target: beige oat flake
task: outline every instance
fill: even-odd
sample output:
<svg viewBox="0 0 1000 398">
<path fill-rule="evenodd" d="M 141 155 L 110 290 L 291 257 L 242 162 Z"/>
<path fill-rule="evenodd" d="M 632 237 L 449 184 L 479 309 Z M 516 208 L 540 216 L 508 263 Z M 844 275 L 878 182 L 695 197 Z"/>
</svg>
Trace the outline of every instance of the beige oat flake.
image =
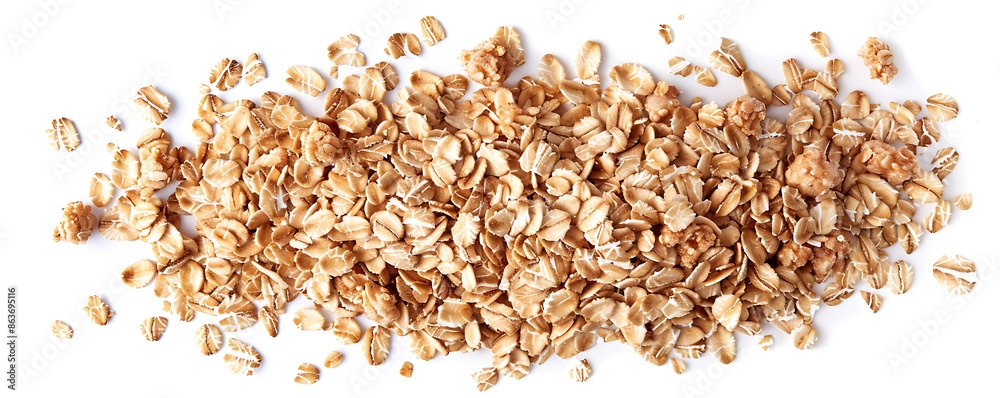
<svg viewBox="0 0 1000 398">
<path fill-rule="evenodd" d="M 99 297 L 95 295 L 88 297 L 85 309 L 93 322 L 101 326 L 106 325 L 110 318 L 114 315 L 114 311 L 110 310 L 106 303 Z"/>
<path fill-rule="evenodd" d="M 829 43 L 826 34 L 820 31 L 810 33 L 810 43 L 815 51 L 822 57 L 828 57 L 830 53 Z"/>
<path fill-rule="evenodd" d="M 261 356 L 253 347 L 239 340 L 230 338 L 229 341 L 229 350 L 223 358 L 229 369 L 239 375 L 249 376 L 253 375 L 254 369 L 258 368 L 261 364 Z"/>
<path fill-rule="evenodd" d="M 144 337 L 148 341 L 159 341 L 165 331 L 167 324 L 167 318 L 163 317 L 151 317 L 144 320 L 141 324 L 141 331 Z"/>
<path fill-rule="evenodd" d="M 569 372 L 569 374 L 572 379 L 577 382 L 583 382 L 588 380 L 591 373 L 591 367 L 587 359 L 581 359 Z"/>
<path fill-rule="evenodd" d="M 384 50 L 385 53 L 395 59 L 406 56 L 408 51 L 410 55 L 419 56 L 422 50 L 420 42 L 416 35 L 409 33 L 394 33 L 389 37 L 387 46 Z"/>
<path fill-rule="evenodd" d="M 673 40 L 672 32 L 670 27 L 666 24 L 660 24 L 659 27 L 658 33 L 663 40 L 664 40 L 665 44 L 671 44 Z"/>
<path fill-rule="evenodd" d="M 121 121 L 114 116 L 108 116 L 108 117 L 105 122 L 107 126 L 118 131 L 122 131 L 122 125 Z"/>
<path fill-rule="evenodd" d="M 72 121 L 66 118 L 60 118 L 52 120 L 52 129 L 47 129 L 45 132 L 50 145 L 57 150 L 63 149 L 71 153 L 81 142 L 76 129 Z"/>
<path fill-rule="evenodd" d="M 302 363 L 298 368 L 298 372 L 295 376 L 294 381 L 299 384 L 309 385 L 314 384 L 318 380 L 319 376 L 319 369 L 315 366 L 311 364 L 307 363 Z"/>
<path fill-rule="evenodd" d="M 197 344 L 200 352 L 205 355 L 213 355 L 221 349 L 223 342 L 223 338 L 222 333 L 216 325 L 210 324 L 206 324 L 201 326 L 196 330 Z"/>
<path fill-rule="evenodd" d="M 69 339 L 73 337 L 73 330 L 68 325 L 61 321 L 57 320 L 52 323 L 51 328 L 53 334 L 58 338 L 65 339 Z"/>
<path fill-rule="evenodd" d="M 445 32 L 439 21 L 434 16 L 426 16 L 420 20 L 421 35 L 424 37 L 423 42 L 430 46 L 433 46 L 445 38 Z"/>
<path fill-rule="evenodd" d="M 476 385 L 476 387 L 480 392 L 488 390 L 496 384 L 498 380 L 498 372 L 496 367 L 488 367 L 476 372 L 471 375 Z"/>
<path fill-rule="evenodd" d="M 972 200 L 972 193 L 962 193 L 954 198 L 953 202 L 955 206 L 962 210 L 969 210 L 972 206 L 973 201 Z"/>
<path fill-rule="evenodd" d="M 239 81 L 243 74 L 243 66 L 238 61 L 225 58 L 217 63 L 210 72 L 209 77 L 209 83 L 214 85 L 219 91 L 226 91 L 234 87 Z"/>
<path fill-rule="evenodd" d="M 109 177 L 102 173 L 95 173 L 91 180 L 90 187 L 90 198 L 95 207 L 105 207 L 114 197 L 114 188 Z"/>
<path fill-rule="evenodd" d="M 389 352 L 390 337 L 389 330 L 381 326 L 372 326 L 367 329 L 362 339 L 362 349 L 366 362 L 370 365 L 376 366 L 382 364 L 385 360 Z"/>
<path fill-rule="evenodd" d="M 295 65 L 287 69 L 288 78 L 286 78 L 286 83 L 296 90 L 316 98 L 319 93 L 325 91 L 326 85 L 325 79 L 313 69 L 307 66 Z"/>
<path fill-rule="evenodd" d="M 122 281 L 128 286 L 134 288 L 140 288 L 145 286 L 152 282 L 157 273 L 157 265 L 153 261 L 144 259 L 136 262 L 128 266 L 122 271 L 121 276 Z"/>
<path fill-rule="evenodd" d="M 947 256 L 942 257 L 933 264 L 933 274 L 939 285 L 950 293 L 959 295 L 969 293 L 973 288 L 977 281 L 975 262 L 961 255 Z"/>
<path fill-rule="evenodd" d="M 342 353 L 338 351 L 333 351 L 325 357 L 323 366 L 330 369 L 336 368 L 341 362 L 343 357 Z"/>
<path fill-rule="evenodd" d="M 167 118 L 170 113 L 171 102 L 166 96 L 150 85 L 143 87 L 138 90 L 138 95 L 133 101 L 142 108 L 142 116 L 148 121 L 157 125 L 161 123 Z"/>
<path fill-rule="evenodd" d="M 267 76 L 265 66 L 258 58 L 257 53 L 251 53 L 248 57 L 242 71 L 242 78 L 248 85 L 252 86 Z"/>
</svg>

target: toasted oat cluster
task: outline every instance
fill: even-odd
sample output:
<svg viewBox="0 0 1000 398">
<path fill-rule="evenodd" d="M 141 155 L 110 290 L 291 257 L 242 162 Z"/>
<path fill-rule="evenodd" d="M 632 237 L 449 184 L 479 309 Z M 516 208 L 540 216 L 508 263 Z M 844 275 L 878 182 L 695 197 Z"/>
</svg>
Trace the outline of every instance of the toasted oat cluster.
<svg viewBox="0 0 1000 398">
<path fill-rule="evenodd" d="M 94 228 L 97 224 L 97 217 L 91 213 L 91 206 L 85 205 L 79 201 L 75 201 L 67 204 L 62 210 L 62 218 L 58 226 L 54 229 L 52 237 L 55 242 L 66 241 L 75 244 L 87 243 L 88 240 Z"/>
<path fill-rule="evenodd" d="M 862 58 L 865 64 L 870 69 L 870 78 L 879 80 L 883 84 L 888 84 L 897 73 L 898 69 L 894 63 L 892 53 L 888 46 L 874 37 L 869 37 L 865 43 L 858 52 L 858 56 Z"/>
<path fill-rule="evenodd" d="M 488 348 L 492 365 L 472 375 L 477 389 L 489 389 L 502 376 L 518 379 L 553 355 L 570 359 L 601 341 L 622 343 L 651 363 L 684 372 L 686 360 L 710 355 L 725 364 L 735 361 L 737 334 L 757 336 L 769 322 L 801 350 L 813 346 L 820 334 L 812 325 L 817 308 L 855 298 L 877 312 L 882 297 L 870 290 L 854 295 L 858 281 L 899 294 L 908 290 L 914 272 L 903 260 L 891 262 L 885 249 L 898 243 L 910 254 L 919 244 L 923 231 L 936 232 L 948 224 L 953 206 L 944 196 L 944 180 L 959 161 L 953 147 L 937 152 L 932 170 L 924 170 L 913 155 L 939 141 L 938 122 L 957 116 L 958 104 L 943 93 L 930 97 L 925 118 L 917 101 L 874 105 L 862 91 L 852 92 L 843 104 L 836 101 L 842 65 L 832 58 L 823 71 L 810 70 L 791 58 L 781 64 L 786 82 L 772 89 L 746 63 L 738 46 L 728 39 L 708 60 L 712 68 L 741 80 L 748 94 L 728 101 L 678 100 L 679 90 L 634 62 L 612 66 L 602 83 L 600 44 L 584 42 L 575 60 L 574 77 L 554 54 L 542 56 L 537 76 L 503 84 L 525 58 L 517 31 L 506 27 L 459 58 L 468 75 L 439 76 L 418 69 L 403 83 L 387 61 L 366 67 L 355 35 L 344 36 L 328 48 L 333 65 L 358 68 L 328 92 L 323 77 L 308 67 L 290 67 L 288 84 L 312 97 L 326 92 L 322 114 L 308 114 L 292 96 L 270 91 L 258 98 L 228 101 L 205 92 L 191 127 L 199 143 L 195 148 L 175 147 L 168 132 L 155 127 L 142 132 L 134 151 L 114 147 L 110 184 L 122 193 L 101 217 L 99 232 L 109 240 L 144 241 L 152 247 L 152 260 L 137 262 L 121 273 L 129 287 L 151 283 L 164 308 L 186 322 L 197 316 L 213 316 L 228 334 L 260 324 L 274 338 L 281 315 L 303 331 L 327 332 L 344 344 L 359 344 L 366 363 L 376 366 L 386 362 L 394 336 L 405 336 L 418 359 Z M 56 238 L 80 242 L 95 224 L 88 208 L 77 202 L 69 206 Z M 224 359 L 234 373 L 250 375 L 262 358 L 252 346 L 231 338 Z M 953 292 L 969 291 L 968 267 L 954 261 L 940 263 L 934 275 Z M 679 60 L 672 61 L 671 70 L 707 86 L 718 83 L 710 69 Z M 198 348 L 205 356 L 219 352 L 223 342 L 220 328 L 210 323 L 198 329 Z M 437 20 L 424 19 L 421 26 L 429 45 L 444 37 Z M 319 376 L 317 367 L 303 363 L 296 381 L 311 383 Z M 570 373 L 574 380 L 587 380 L 591 365 L 583 360 Z M 767 107 L 790 105 L 786 118 L 769 118 Z M 933 208 L 922 224 L 914 219 L 919 205 Z M 333 351 L 322 365 L 335 368 L 344 356 Z M 299 296 L 311 303 L 293 312 L 286 305 Z M 181 233 L 180 222 L 191 218 L 196 234 Z M 117 191 L 100 186 L 97 204 Z M 814 35 L 814 44 L 830 51 L 825 35 Z M 955 198 L 958 209 L 971 206 L 970 196 Z M 385 93 L 396 88 L 400 100 L 387 103 Z M 356 318 L 363 315 L 375 325 L 363 329 Z M 154 122 L 168 115 L 151 106 Z M 759 340 L 764 350 L 772 344 L 770 334 Z M 469 92 L 468 78 L 485 86 Z M 397 40 L 400 52 L 409 39 Z"/>
</svg>

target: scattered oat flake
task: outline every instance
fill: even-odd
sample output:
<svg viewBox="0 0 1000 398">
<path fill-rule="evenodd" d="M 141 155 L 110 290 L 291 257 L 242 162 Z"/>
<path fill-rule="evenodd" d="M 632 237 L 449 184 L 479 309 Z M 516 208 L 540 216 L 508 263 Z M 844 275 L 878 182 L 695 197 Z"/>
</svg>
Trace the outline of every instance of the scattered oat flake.
<svg viewBox="0 0 1000 398">
<path fill-rule="evenodd" d="M 209 83 L 214 84 L 217 89 L 221 91 L 226 91 L 232 88 L 236 85 L 243 74 L 243 67 L 238 61 L 225 58 L 217 63 L 210 72 L 209 77 Z"/>
<path fill-rule="evenodd" d="M 167 318 L 163 317 L 151 317 L 144 320 L 141 324 L 141 331 L 145 339 L 149 341 L 158 341 L 162 336 L 167 325 Z"/>
<path fill-rule="evenodd" d="M 248 57 L 242 71 L 242 75 L 243 79 L 248 85 L 252 86 L 266 77 L 266 70 L 264 64 L 258 59 L 258 55 L 255 53 L 251 53 Z"/>
<path fill-rule="evenodd" d="M 47 137 L 49 141 L 50 146 L 58 150 L 64 149 L 68 152 L 72 152 L 80 143 L 79 135 L 72 121 L 66 118 L 59 118 L 52 121 L 52 128 L 45 131 Z"/>
<path fill-rule="evenodd" d="M 668 45 L 672 43 L 673 39 L 671 28 L 666 24 L 660 24 L 659 27 L 658 33 L 664 41 Z"/>
<path fill-rule="evenodd" d="M 326 82 L 324 78 L 312 68 L 300 65 L 295 65 L 287 69 L 288 78 L 286 78 L 286 83 L 296 90 L 314 97 L 325 90 L 326 86 Z"/>
<path fill-rule="evenodd" d="M 952 256 L 943 256 L 936 262 L 932 266 L 934 276 L 939 285 L 952 294 L 966 294 L 970 292 L 977 282 L 976 269 L 975 263 L 971 260 L 961 255 L 956 255 Z"/>
<path fill-rule="evenodd" d="M 400 375 L 409 378 L 412 376 L 413 370 L 413 365 L 411 362 L 407 361 L 402 364 L 402 365 L 399 371 Z"/>
<path fill-rule="evenodd" d="M 578 362 L 569 372 L 570 377 L 577 382 L 583 382 L 588 380 L 591 373 L 591 367 L 586 359 L 583 359 Z"/>
<path fill-rule="evenodd" d="M 61 321 L 57 320 L 52 323 L 51 329 L 54 335 L 59 338 L 64 339 L 69 339 L 73 337 L 73 330 L 68 325 Z"/>
<path fill-rule="evenodd" d="M 223 358 L 229 369 L 237 374 L 247 376 L 253 375 L 253 371 L 261 365 L 261 356 L 253 347 L 239 340 L 230 338 L 229 341 L 229 350 Z"/>
<path fill-rule="evenodd" d="M 341 363 L 343 356 L 341 352 L 337 351 L 333 351 L 325 358 L 323 366 L 331 369 L 335 368 Z"/>
<path fill-rule="evenodd" d="M 161 123 L 167 118 L 170 113 L 171 104 L 167 97 L 152 86 L 146 86 L 139 89 L 138 95 L 133 101 L 142 108 L 142 115 L 148 121 L 157 125 Z"/>
<path fill-rule="evenodd" d="M 766 351 L 771 347 L 773 343 L 773 339 L 772 335 L 764 335 L 758 342 L 758 343 L 764 351 Z"/>
<path fill-rule="evenodd" d="M 407 52 L 412 55 L 417 56 L 421 55 L 421 45 L 416 35 L 409 33 L 393 33 L 388 39 L 387 46 L 384 50 L 385 54 L 389 55 L 395 59 L 408 55 Z"/>
<path fill-rule="evenodd" d="M 953 202 L 955 206 L 962 210 L 969 210 L 971 207 L 973 202 L 971 193 L 962 193 L 954 198 Z"/>
<path fill-rule="evenodd" d="M 200 352 L 205 355 L 212 355 L 219 351 L 223 343 L 223 338 L 222 333 L 217 326 L 210 324 L 200 326 L 196 331 L 197 343 Z"/>
<path fill-rule="evenodd" d="M 95 173 L 91 180 L 90 187 L 90 198 L 95 207 L 105 207 L 114 197 L 114 188 L 109 177 L 102 173 Z"/>
<path fill-rule="evenodd" d="M 498 379 L 498 372 L 496 367 L 488 367 L 476 372 L 471 375 L 476 384 L 476 388 L 481 392 L 489 389 L 495 385 Z"/>
<path fill-rule="evenodd" d="M 99 296 L 93 295 L 88 298 L 85 309 L 93 322 L 99 325 L 106 325 L 109 320 L 114 314 L 114 313 Z"/>
<path fill-rule="evenodd" d="M 874 293 L 865 291 L 860 291 L 862 298 L 872 311 L 873 313 L 877 313 L 879 311 L 882 300 L 880 296 Z"/>
<path fill-rule="evenodd" d="M 822 57 L 828 57 L 830 54 L 829 42 L 825 33 L 818 31 L 810 33 L 810 42 L 814 50 Z"/>
<path fill-rule="evenodd" d="M 427 45 L 432 46 L 436 44 L 445 38 L 445 32 L 439 21 L 434 16 L 426 16 L 420 20 L 421 34 L 424 38 L 423 40 Z"/>
<path fill-rule="evenodd" d="M 680 359 L 676 357 L 671 357 L 670 360 L 671 367 L 675 373 L 679 375 L 683 374 L 686 369 L 686 364 Z"/>
<path fill-rule="evenodd" d="M 107 125 L 112 128 L 119 131 L 122 131 L 122 125 L 119 119 L 118 119 L 114 116 L 109 116 L 106 120 L 106 125 Z"/>
<path fill-rule="evenodd" d="M 308 363 L 302 363 L 298 368 L 298 372 L 294 380 L 298 384 L 310 385 L 315 383 L 319 377 L 319 369 L 315 366 Z"/>
</svg>

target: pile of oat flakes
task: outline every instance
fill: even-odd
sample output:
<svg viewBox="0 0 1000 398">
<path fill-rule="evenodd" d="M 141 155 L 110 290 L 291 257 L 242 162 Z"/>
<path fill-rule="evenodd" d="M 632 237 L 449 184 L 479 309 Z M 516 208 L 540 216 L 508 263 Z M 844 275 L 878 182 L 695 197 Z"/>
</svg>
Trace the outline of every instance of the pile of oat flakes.
<svg viewBox="0 0 1000 398">
<path fill-rule="evenodd" d="M 874 104 L 859 90 L 836 102 L 844 62 L 831 58 L 823 71 L 805 69 L 794 58 L 781 63 L 786 83 L 771 87 L 747 66 L 738 46 L 726 38 L 708 61 L 711 68 L 742 80 L 748 93 L 727 103 L 679 102 L 677 89 L 633 62 L 615 66 L 602 87 L 600 44 L 586 41 L 574 61 L 575 77 L 552 54 L 542 57 L 537 78 L 525 77 L 511 86 L 503 83 L 525 60 L 518 32 L 507 26 L 459 58 L 466 73 L 442 77 L 416 70 L 404 87 L 391 64 L 383 61 L 368 67 L 356 36 L 343 36 L 329 47 L 332 79 L 346 66 L 358 69 L 327 93 L 323 115 L 303 114 L 293 96 L 267 91 L 257 100 L 225 101 L 210 90 L 226 91 L 242 80 L 251 86 L 268 75 L 255 53 L 244 64 L 225 58 L 212 71 L 191 130 L 201 142 L 196 148 L 171 146 L 171 135 L 159 127 L 146 128 L 133 151 L 108 145 L 115 158 L 110 176 L 97 172 L 90 187 L 92 203 L 106 209 L 99 220 L 82 201 L 68 204 L 53 238 L 84 244 L 95 226 L 106 239 L 149 242 L 154 256 L 125 268 L 121 278 L 131 287 L 151 285 L 167 311 L 186 323 L 199 312 L 218 320 L 198 328 L 198 349 L 207 356 L 222 350 L 223 334 L 262 324 L 272 338 L 288 303 L 300 296 L 316 304 L 291 315 L 301 330 L 329 331 L 344 344 L 360 343 L 369 365 L 385 361 L 393 334 L 406 339 L 417 359 L 487 348 L 493 352 L 492 366 L 472 375 L 480 391 L 495 384 L 499 374 L 518 379 L 551 356 L 574 358 L 600 340 L 624 343 L 651 363 L 685 370 L 681 358 L 697 358 L 708 352 L 724 364 L 735 360 L 737 334 L 760 335 L 766 322 L 791 336 L 795 348 L 807 349 L 818 339 L 812 318 L 820 304 L 837 305 L 857 292 L 874 312 L 880 308 L 879 288 L 904 294 L 913 275 L 906 261 L 891 261 L 883 249 L 898 243 L 910 254 L 926 231 L 936 232 L 948 224 L 953 207 L 968 209 L 971 195 L 945 199 L 942 180 L 955 168 L 959 154 L 949 147 L 935 153 L 933 170 L 921 169 L 914 152 L 940 140 L 938 123 L 958 116 L 953 98 L 936 93 L 922 106 L 916 102 Z M 967 293 L 975 283 L 975 264 L 961 256 L 945 257 L 933 267 L 936 279 L 954 293 Z M 872 37 L 859 53 L 875 78 L 887 84 L 897 72 L 888 47 Z M 251 345 L 230 338 L 224 360 L 233 372 L 251 375 L 263 359 Z M 286 82 L 312 98 L 327 90 L 326 78 L 308 66 L 292 66 Z M 152 86 L 141 89 L 137 100 L 149 122 L 158 125 L 170 115 L 170 100 Z M 669 61 L 669 71 L 709 86 L 718 82 L 711 70 L 677 57 Z M 421 54 L 421 41 L 411 32 L 391 35 L 385 53 L 394 58 Z M 59 118 L 48 133 L 56 148 L 73 149 L 80 141 L 71 122 Z M 424 45 L 433 45 L 446 36 L 437 20 L 428 16 L 420 24 Z M 168 319 L 154 316 L 141 325 L 147 340 L 159 340 Z M 87 306 L 96 323 L 104 324 L 114 313 L 95 295 Z M 319 378 L 319 368 L 304 362 L 294 380 L 309 385 Z M 816 31 L 809 40 L 821 57 L 831 55 L 826 35 Z M 591 365 L 583 359 L 569 372 L 575 381 L 588 380 Z M 786 121 L 766 117 L 766 107 L 792 105 Z M 186 236 L 179 230 L 181 216 L 193 217 L 198 235 Z M 339 365 L 342 353 L 332 352 L 323 363 L 328 369 Z M 57 320 L 52 331 L 71 338 L 71 327 Z M 154 195 L 174 181 L 178 186 L 164 201 Z M 933 207 L 925 220 L 913 218 L 919 205 Z M 377 325 L 363 330 L 355 319 L 362 314 Z M 670 44 L 670 28 L 661 24 L 660 35 Z M 468 95 L 469 79 L 484 86 Z M 397 102 L 384 98 L 399 85 Z M 121 130 L 121 123 L 110 116 L 107 124 Z M 407 362 L 401 372 L 408 377 L 414 366 Z M 766 350 L 771 335 L 759 339 Z"/>
</svg>

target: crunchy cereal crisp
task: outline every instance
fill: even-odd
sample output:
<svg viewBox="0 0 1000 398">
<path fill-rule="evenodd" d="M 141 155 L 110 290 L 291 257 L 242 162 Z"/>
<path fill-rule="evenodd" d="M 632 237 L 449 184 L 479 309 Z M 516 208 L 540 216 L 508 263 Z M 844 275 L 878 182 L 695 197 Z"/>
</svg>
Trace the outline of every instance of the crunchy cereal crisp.
<svg viewBox="0 0 1000 398">
<path fill-rule="evenodd" d="M 844 173 L 837 165 L 826 160 L 821 149 L 810 146 L 805 148 L 802 154 L 795 157 L 794 161 L 789 165 L 785 173 L 786 181 L 788 185 L 796 188 L 804 195 L 815 197 L 841 183 L 844 177 Z"/>
<path fill-rule="evenodd" d="M 106 125 L 118 131 L 122 131 L 122 125 L 121 121 L 114 116 L 108 116 L 106 120 Z"/>
<path fill-rule="evenodd" d="M 69 339 L 73 337 L 73 330 L 68 325 L 61 321 L 57 320 L 51 324 L 52 333 L 58 338 L 65 339 Z"/>
<path fill-rule="evenodd" d="M 52 121 L 53 128 L 45 130 L 46 136 L 49 141 L 50 146 L 57 150 L 64 149 L 68 152 L 72 152 L 81 142 L 77 131 L 72 121 L 66 118 L 59 118 Z"/>
<path fill-rule="evenodd" d="M 101 326 L 106 325 L 110 318 L 114 315 L 114 311 L 110 310 L 106 303 L 97 295 L 89 296 L 87 302 L 85 309 L 93 322 Z"/>
<path fill-rule="evenodd" d="M 413 365 L 410 361 L 405 361 L 402 365 L 399 371 L 400 375 L 404 377 L 410 378 L 412 376 L 413 370 Z"/>
<path fill-rule="evenodd" d="M 158 341 L 162 336 L 167 325 L 167 318 L 163 317 L 151 317 L 144 320 L 141 324 L 141 331 L 144 337 L 148 341 Z"/>
<path fill-rule="evenodd" d="M 726 107 L 726 111 L 727 121 L 738 128 L 744 135 L 751 136 L 757 136 L 762 132 L 764 123 L 765 113 L 765 103 L 749 95 L 744 95 L 731 102 Z"/>
<path fill-rule="evenodd" d="M 315 383 L 319 377 L 319 369 L 315 366 L 311 364 L 307 363 L 302 363 L 298 368 L 298 372 L 294 380 L 298 384 L 310 385 Z"/>
<path fill-rule="evenodd" d="M 588 380 L 591 373 L 591 367 L 586 359 L 582 359 L 569 372 L 570 377 L 577 382 L 583 382 Z"/>
<path fill-rule="evenodd" d="M 75 244 L 86 244 L 94 228 L 97 224 L 97 218 L 91 212 L 91 206 L 85 205 L 79 201 L 75 201 L 67 204 L 62 211 L 62 218 L 58 226 L 54 229 L 52 237 L 55 242 L 66 241 Z"/>
<path fill-rule="evenodd" d="M 961 255 L 943 256 L 933 264 L 933 274 L 938 284 L 952 294 L 966 294 L 970 292 L 977 282 L 976 269 L 975 263 L 971 260 Z"/>
<path fill-rule="evenodd" d="M 914 154 L 907 147 L 895 148 L 881 141 L 871 140 L 863 144 L 859 158 L 869 172 L 885 177 L 891 184 L 898 185 L 912 179 L 916 171 L 920 167 Z"/>
<path fill-rule="evenodd" d="M 869 37 L 866 42 L 857 53 L 862 58 L 865 64 L 870 69 L 870 78 L 879 80 L 884 84 L 888 84 L 898 71 L 897 67 L 893 62 L 893 56 L 888 46 L 880 41 L 875 37 Z"/>
</svg>

